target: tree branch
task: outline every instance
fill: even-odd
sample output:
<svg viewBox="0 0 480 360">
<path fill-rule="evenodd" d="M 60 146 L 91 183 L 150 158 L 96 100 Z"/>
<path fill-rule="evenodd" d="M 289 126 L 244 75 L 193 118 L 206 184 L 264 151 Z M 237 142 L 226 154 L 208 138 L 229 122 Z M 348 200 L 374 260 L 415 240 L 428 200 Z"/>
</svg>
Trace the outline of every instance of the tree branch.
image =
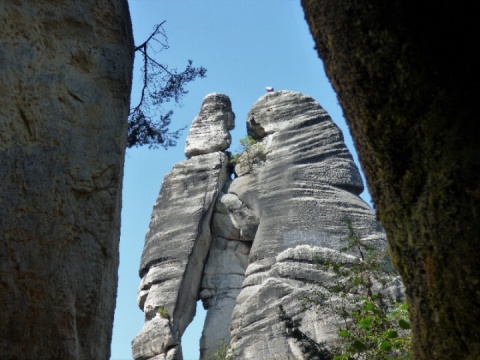
<svg viewBox="0 0 480 360">
<path fill-rule="evenodd" d="M 179 73 L 174 67 L 171 71 L 168 66 L 160 63 L 148 53 L 152 51 L 156 53 L 169 47 L 167 37 L 162 27 L 165 21 L 155 26 L 149 37 L 142 43 L 134 48 L 135 52 L 141 52 L 143 61 L 142 76 L 142 85 L 139 102 L 130 110 L 128 124 L 128 138 L 127 143 L 128 147 L 147 145 L 155 147 L 160 145 L 166 148 L 175 145 L 182 129 L 174 131 L 168 129 L 173 111 L 161 114 L 163 103 L 168 102 L 172 99 L 178 104 L 183 96 L 189 92 L 185 90 L 186 84 L 198 77 L 205 78 L 206 69 L 202 67 L 194 68 L 190 59 L 185 70 Z M 161 47 L 159 50 L 152 46 L 152 41 L 159 43 Z M 160 41 L 156 36 L 161 35 L 165 41 Z"/>
</svg>

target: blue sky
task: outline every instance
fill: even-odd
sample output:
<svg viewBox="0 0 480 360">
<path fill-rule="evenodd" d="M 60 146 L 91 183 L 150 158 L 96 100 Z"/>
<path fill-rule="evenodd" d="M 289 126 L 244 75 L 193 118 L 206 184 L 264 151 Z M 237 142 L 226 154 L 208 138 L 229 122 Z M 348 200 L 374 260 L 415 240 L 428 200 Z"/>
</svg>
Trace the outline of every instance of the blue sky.
<svg viewBox="0 0 480 360">
<path fill-rule="evenodd" d="M 342 130 L 348 147 L 359 164 L 348 129 L 343 118 L 342 111 L 314 48 L 314 43 L 308 29 L 299 0 L 175 0 L 129 0 L 135 43 L 140 44 L 149 36 L 155 24 L 166 21 L 164 26 L 171 48 L 157 55 L 160 62 L 182 70 L 190 58 L 194 65 L 207 67 L 207 77 L 190 83 L 181 107 L 171 106 L 174 111 L 172 130 L 190 124 L 199 111 L 203 99 L 208 93 L 219 92 L 229 96 L 236 116 L 236 128 L 232 133 L 233 140 L 231 150 L 238 150 L 239 139 L 246 135 L 245 121 L 249 109 L 264 94 L 266 86 L 272 86 L 276 90 L 290 90 L 300 92 L 317 100 Z M 124 177 L 118 296 L 114 323 L 111 360 L 131 360 L 131 342 L 143 326 L 143 312 L 137 307 L 136 294 L 140 280 L 138 274 L 140 258 L 154 203 L 158 195 L 164 175 L 171 170 L 174 164 L 185 159 L 184 150 L 186 130 L 175 148 L 151 150 L 146 147 L 127 150 Z M 200 304 L 193 322 L 182 338 L 184 360 L 197 360 L 199 356 L 199 341 L 205 313 Z M 132 95 L 132 104 L 138 97 L 141 81 L 139 76 L 140 60 L 138 56 L 135 65 L 135 74 Z M 369 194 L 365 191 L 361 196 L 370 204 Z"/>
</svg>

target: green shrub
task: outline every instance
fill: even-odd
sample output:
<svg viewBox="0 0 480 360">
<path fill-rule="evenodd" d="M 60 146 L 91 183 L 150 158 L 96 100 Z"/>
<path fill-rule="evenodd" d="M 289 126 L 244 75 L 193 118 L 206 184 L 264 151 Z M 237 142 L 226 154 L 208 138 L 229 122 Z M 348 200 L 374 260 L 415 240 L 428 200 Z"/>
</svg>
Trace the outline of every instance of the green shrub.
<svg viewBox="0 0 480 360">
<path fill-rule="evenodd" d="M 233 164 L 237 164 L 241 162 L 245 161 L 250 171 L 254 163 L 260 158 L 264 158 L 264 147 L 254 139 L 250 135 L 240 139 L 240 148 L 239 152 L 232 154 L 229 161 Z"/>
<path fill-rule="evenodd" d="M 212 355 L 208 356 L 206 360 L 233 360 L 234 358 L 233 351 L 231 351 L 231 346 L 222 338 L 217 349 L 216 350 Z"/>
<path fill-rule="evenodd" d="M 164 318 L 169 320 L 170 322 L 170 316 L 167 309 L 166 309 L 164 305 L 160 305 L 157 311 L 157 312 L 161 318 Z"/>
<path fill-rule="evenodd" d="M 396 303 L 396 299 L 391 299 L 374 290 L 374 283 L 382 280 L 393 274 L 393 270 L 385 260 L 386 254 L 375 246 L 361 239 L 360 235 L 354 230 L 351 219 L 346 218 L 347 234 L 343 251 L 355 254 L 358 260 L 350 264 L 332 259 L 316 258 L 317 267 L 325 271 L 335 273 L 338 279 L 334 284 L 326 288 L 326 292 L 311 292 L 304 300 L 304 307 L 327 307 L 339 318 L 338 341 L 335 345 L 327 347 L 323 344 L 312 345 L 312 340 L 299 330 L 300 323 L 287 317 L 284 311 L 280 308 L 280 317 L 284 322 L 287 329 L 287 336 L 293 337 L 300 343 L 305 354 L 309 359 L 358 360 L 411 359 L 411 334 L 406 303 Z M 334 297 L 335 301 L 328 301 Z"/>
<path fill-rule="evenodd" d="M 339 329 L 338 334 L 341 339 L 340 344 L 336 352 L 338 354 L 332 359 L 337 360 L 363 359 L 367 360 L 400 359 L 410 359 L 411 337 L 407 311 L 405 303 L 399 303 L 392 312 L 385 312 L 379 297 L 374 296 L 370 298 L 364 298 L 357 309 L 351 313 L 352 319 L 352 323 Z"/>
<path fill-rule="evenodd" d="M 341 304 L 332 310 L 343 320 L 338 332 L 340 339 L 339 346 L 334 352 L 338 354 L 332 359 L 337 360 L 363 359 L 367 360 L 400 359 L 410 359 L 411 335 L 406 303 L 396 303 L 395 299 L 391 299 L 374 290 L 374 280 L 379 281 L 387 275 L 393 275 L 393 270 L 388 268 L 385 261 L 385 251 L 378 250 L 376 246 L 366 243 L 353 228 L 351 219 L 345 218 L 348 231 L 346 239 L 346 247 L 341 250 L 355 253 L 359 260 L 352 266 L 344 270 L 343 279 L 345 286 L 335 293 L 342 299 Z M 361 296 L 359 301 L 349 296 L 353 291 Z"/>
</svg>

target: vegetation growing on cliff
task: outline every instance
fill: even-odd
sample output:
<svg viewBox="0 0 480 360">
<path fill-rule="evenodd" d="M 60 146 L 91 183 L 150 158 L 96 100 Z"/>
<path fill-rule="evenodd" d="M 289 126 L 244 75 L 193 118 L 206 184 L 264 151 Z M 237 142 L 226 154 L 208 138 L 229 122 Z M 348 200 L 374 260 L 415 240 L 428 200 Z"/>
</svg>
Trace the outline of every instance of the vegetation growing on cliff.
<svg viewBox="0 0 480 360">
<path fill-rule="evenodd" d="M 400 302 L 383 294 L 381 290 L 386 281 L 393 271 L 385 260 L 385 252 L 362 240 L 360 236 L 354 229 L 350 219 L 346 217 L 345 222 L 348 230 L 345 247 L 340 250 L 357 255 L 358 260 L 347 266 L 344 262 L 321 258 L 316 259 L 317 267 L 326 272 L 331 272 L 335 274 L 338 280 L 332 285 L 328 286 L 322 285 L 327 292 L 314 292 L 305 298 L 305 307 L 327 308 L 339 319 L 338 336 L 338 342 L 332 346 L 317 343 L 300 330 L 300 322 L 287 316 L 283 308 L 280 308 L 280 317 L 286 327 L 286 335 L 295 339 L 309 359 L 336 360 L 368 360 L 411 359 L 411 334 L 406 303 Z"/>
<path fill-rule="evenodd" d="M 220 342 L 218 347 L 214 353 L 206 358 L 206 360 L 234 360 L 235 358 L 231 346 L 222 338 Z"/>
<path fill-rule="evenodd" d="M 250 136 L 246 136 L 240 140 L 240 148 L 239 152 L 232 154 L 230 161 L 232 164 L 236 164 L 243 163 L 247 166 L 249 171 L 251 171 L 253 164 L 259 161 L 265 159 L 265 150 L 263 146 Z"/>
<path fill-rule="evenodd" d="M 157 312 L 158 314 L 161 318 L 168 319 L 170 322 L 170 315 L 164 305 L 160 305 L 158 308 Z"/>
<path fill-rule="evenodd" d="M 159 146 L 166 148 L 176 145 L 176 141 L 179 137 L 183 128 L 173 131 L 169 129 L 174 110 L 165 111 L 164 105 L 172 101 L 179 105 L 183 96 L 187 94 L 186 85 L 197 78 L 204 78 L 207 70 L 203 67 L 194 67 L 190 59 L 184 70 L 179 72 L 176 68 L 170 67 L 157 61 L 153 56 L 169 48 L 167 36 L 163 27 L 165 21 L 156 25 L 150 36 L 141 44 L 135 47 L 135 51 L 141 54 L 143 63 L 142 72 L 142 78 L 143 84 L 138 104 L 130 110 L 128 121 L 128 130 L 127 147 L 136 147 L 146 145 L 155 148 Z"/>
</svg>

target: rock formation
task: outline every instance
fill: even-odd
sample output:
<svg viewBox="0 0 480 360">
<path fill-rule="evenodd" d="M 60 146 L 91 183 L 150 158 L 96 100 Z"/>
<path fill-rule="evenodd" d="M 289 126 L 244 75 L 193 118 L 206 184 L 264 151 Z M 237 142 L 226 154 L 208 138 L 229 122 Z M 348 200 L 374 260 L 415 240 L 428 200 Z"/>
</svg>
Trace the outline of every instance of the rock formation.
<svg viewBox="0 0 480 360">
<path fill-rule="evenodd" d="M 301 0 L 302 5 L 315 45 L 350 128 L 379 219 L 386 231 L 393 261 L 404 281 L 413 336 L 413 357 L 418 360 L 480 359 L 480 219 L 480 122 L 472 120 L 478 118 L 478 52 L 472 52 L 472 45 L 477 42 L 478 15 L 474 3 L 465 2 L 463 7 L 449 3 L 394 1 L 387 4 L 383 1 L 315 0 Z"/>
<path fill-rule="evenodd" d="M 145 314 L 146 324 L 133 342 L 134 359 L 181 359 L 181 336 L 194 315 L 196 299 L 201 299 L 207 312 L 201 343 L 202 359 L 213 353 L 222 338 L 231 345 L 236 356 L 241 359 L 303 359 L 299 345 L 285 336 L 285 326 L 279 317 L 279 304 L 290 317 L 302 319 L 302 330 L 318 341 L 332 341 L 336 332 L 336 321 L 332 314 L 301 310 L 302 297 L 333 281 L 334 275 L 318 270 L 314 258 L 354 258 L 341 250 L 347 233 L 345 219 L 349 219 L 363 240 L 381 247 L 385 246 L 385 236 L 370 207 L 358 196 L 363 190 L 362 180 L 351 155 L 344 144 L 342 133 L 316 101 L 302 94 L 288 91 L 267 93 L 255 103 L 247 117 L 247 133 L 258 142 L 237 158 L 234 180 L 225 150 L 230 142 L 215 138 L 230 139 L 224 132 L 232 127 L 233 115 L 228 97 L 217 94 L 207 95 L 187 140 L 187 154 L 190 158 L 180 163 L 166 176 L 153 212 L 140 267 L 141 282 L 138 301 Z"/>
<path fill-rule="evenodd" d="M 146 323 L 142 331 L 133 342 L 133 355 L 135 359 L 146 359 L 161 355 L 158 359 L 181 359 L 180 338 L 195 314 L 202 274 L 211 244 L 210 221 L 216 200 L 228 177 L 228 156 L 224 151 L 230 144 L 229 130 L 233 128 L 234 116 L 229 98 L 220 94 L 211 94 L 204 99 L 200 113 L 194 121 L 187 139 L 186 154 L 190 158 L 174 166 L 173 170 L 165 176 L 161 191 L 154 208 L 149 230 L 147 234 L 140 267 L 140 275 L 142 279 L 138 295 L 138 302 L 145 314 Z M 210 134 L 212 142 L 208 141 Z"/>
<path fill-rule="evenodd" d="M 7 359 L 109 359 L 116 296 L 122 181 L 133 58 L 133 44 L 127 0 L 101 2 L 86 0 L 81 2 L 63 1 L 1 1 L 0 6 L 0 35 L 2 42 L 0 49 L 0 197 L 2 204 L 0 211 L 0 358 Z"/>
</svg>

